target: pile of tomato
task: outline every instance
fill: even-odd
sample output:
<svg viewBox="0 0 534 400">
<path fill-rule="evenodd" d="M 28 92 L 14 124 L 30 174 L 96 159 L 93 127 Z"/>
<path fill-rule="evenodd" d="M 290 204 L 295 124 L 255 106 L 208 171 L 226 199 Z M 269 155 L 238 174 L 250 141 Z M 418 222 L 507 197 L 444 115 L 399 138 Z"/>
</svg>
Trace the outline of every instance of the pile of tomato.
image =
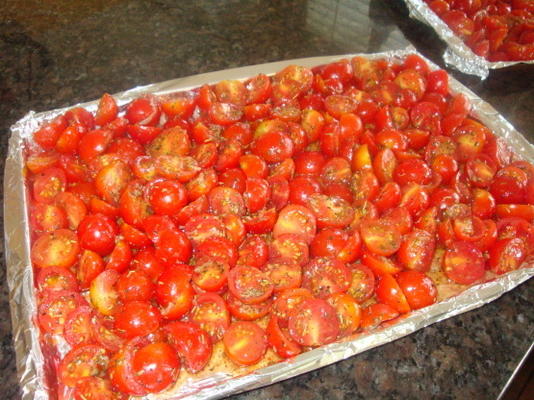
<svg viewBox="0 0 534 400">
<path fill-rule="evenodd" d="M 474 53 L 491 61 L 517 61 L 534 60 L 534 2 L 529 0 L 424 0 L 429 6 L 449 27 L 459 37 L 471 48 Z"/>
<path fill-rule="evenodd" d="M 534 165 L 516 159 L 505 143 L 471 115 L 467 97 L 450 93 L 446 71 L 430 69 L 422 58 L 411 54 L 401 61 L 357 57 L 310 69 L 292 64 L 271 77 L 261 74 L 245 81 L 227 80 L 188 91 L 159 96 L 146 94 L 120 107 L 108 93 L 103 95 L 94 114 L 78 106 L 41 125 L 25 148 L 32 239 L 31 258 L 34 267 L 41 339 L 48 348 L 64 340 L 71 348 L 54 366 L 61 391 L 77 399 L 113 399 L 162 391 L 174 384 L 182 367 L 193 375 L 208 366 L 216 344 L 237 367 L 260 363 L 269 348 L 282 359 L 375 327 L 400 315 L 435 303 L 438 294 L 432 274 L 465 286 L 519 268 L 534 249 Z"/>
</svg>

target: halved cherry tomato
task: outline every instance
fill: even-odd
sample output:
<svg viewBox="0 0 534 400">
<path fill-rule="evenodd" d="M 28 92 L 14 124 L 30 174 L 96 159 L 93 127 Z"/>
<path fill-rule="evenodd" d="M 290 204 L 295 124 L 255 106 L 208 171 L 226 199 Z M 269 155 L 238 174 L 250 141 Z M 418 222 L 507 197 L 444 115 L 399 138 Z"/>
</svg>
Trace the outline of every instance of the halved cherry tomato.
<svg viewBox="0 0 534 400">
<path fill-rule="evenodd" d="M 422 272 L 414 270 L 409 271 L 401 271 L 396 277 L 397 282 L 405 296 L 410 306 L 414 310 L 419 309 L 435 303 L 437 298 L 437 290 L 432 279 Z"/>
<path fill-rule="evenodd" d="M 263 317 L 269 313 L 271 309 L 272 301 L 270 298 L 265 301 L 257 304 L 248 304 L 244 303 L 236 297 L 230 293 L 227 293 L 226 298 L 226 302 L 228 309 L 232 316 L 238 319 L 248 321 L 256 320 Z"/>
<path fill-rule="evenodd" d="M 257 363 L 264 355 L 267 349 L 267 339 L 265 331 L 255 323 L 250 321 L 236 321 L 229 326 L 223 337 L 223 341 L 225 353 L 231 360 L 240 365 L 251 365 Z"/>
<path fill-rule="evenodd" d="M 299 344 L 292 340 L 287 332 L 283 331 L 279 324 L 277 315 L 272 314 L 266 329 L 267 339 L 270 346 L 273 347 L 276 352 L 280 357 L 287 358 L 295 356 L 301 353 L 302 350 Z"/>
<path fill-rule="evenodd" d="M 191 373 L 195 373 L 201 371 L 206 365 L 210 359 L 212 354 L 212 345 L 211 340 L 208 334 L 196 324 L 192 322 L 185 322 L 175 321 L 169 323 L 162 328 L 165 332 L 169 343 L 174 346 L 186 368 Z"/>
<path fill-rule="evenodd" d="M 501 274 L 518 269 L 527 256 L 527 245 L 523 239 L 517 237 L 515 238 L 508 238 L 497 240 L 489 250 L 489 259 L 488 264 L 491 270 L 497 274 Z"/>
<path fill-rule="evenodd" d="M 238 255 L 238 264 L 242 265 L 246 265 L 254 267 L 261 269 L 268 260 L 268 247 L 265 241 L 261 236 L 257 235 L 249 235 L 242 244 L 239 250 Z"/>
<path fill-rule="evenodd" d="M 198 258 L 193 269 L 192 282 L 197 286 L 203 290 L 211 292 L 216 292 L 222 288 L 226 284 L 229 270 L 230 268 L 226 262 L 209 256 Z"/>
<path fill-rule="evenodd" d="M 266 273 L 254 267 L 239 265 L 230 270 L 228 277 L 228 285 L 230 292 L 240 300 L 246 304 L 257 304 L 263 302 L 272 295 L 274 288 L 274 284 L 271 282 Z"/>
<path fill-rule="evenodd" d="M 66 229 L 61 229 L 41 235 L 33 244 L 31 250 L 31 260 L 35 266 L 40 268 L 57 267 L 67 268 L 73 265 L 76 261 L 80 248 L 76 234 L 70 230 Z"/>
<path fill-rule="evenodd" d="M 342 337 L 352 334 L 359 328 L 361 316 L 361 310 L 359 305 L 351 295 L 344 293 L 338 293 L 327 298 L 327 302 L 335 308 L 338 317 L 340 330 L 339 335 Z"/>
<path fill-rule="evenodd" d="M 135 379 L 145 387 L 149 392 L 154 393 L 160 392 L 175 382 L 180 370 L 180 361 L 173 347 L 165 342 L 150 343 L 140 348 L 136 351 L 132 361 L 132 368 L 135 375 Z"/>
<path fill-rule="evenodd" d="M 58 375 L 61 382 L 66 385 L 72 387 L 76 386 L 82 379 L 87 377 L 103 375 L 108 367 L 110 359 L 105 349 L 97 345 L 88 344 L 73 348 L 68 352 L 59 364 Z"/>
<path fill-rule="evenodd" d="M 223 298 L 217 294 L 213 293 L 206 293 L 195 296 L 194 305 L 190 315 L 190 320 L 198 324 L 203 330 L 207 332 L 213 343 L 220 341 L 223 337 L 230 324 L 230 315 L 225 302 Z"/>
<path fill-rule="evenodd" d="M 375 291 L 378 301 L 392 307 L 400 313 L 410 312 L 411 308 L 405 295 L 394 277 L 388 273 L 379 275 Z"/>
<path fill-rule="evenodd" d="M 338 337 L 340 330 L 338 318 L 335 309 L 323 299 L 313 298 L 305 298 L 299 305 L 298 309 L 294 309 L 289 316 L 288 327 L 291 338 L 301 345 L 314 347 L 333 342 Z"/>
<path fill-rule="evenodd" d="M 173 264 L 168 266 L 158 278 L 156 283 L 155 294 L 156 299 L 162 308 L 162 314 L 165 319 L 178 319 L 192 309 L 194 292 L 191 283 L 191 267 L 184 264 Z"/>
<path fill-rule="evenodd" d="M 41 300 L 37 312 L 37 317 L 39 325 L 43 331 L 52 334 L 63 334 L 64 330 L 64 326 L 69 315 L 80 306 L 84 304 L 84 300 L 78 292 L 71 290 L 60 290 L 45 292 Z"/>
<path fill-rule="evenodd" d="M 430 268 L 436 246 L 434 234 L 425 230 L 415 229 L 405 237 L 397 254 L 397 258 L 402 265 L 406 268 L 423 272 L 427 272 Z"/>
<path fill-rule="evenodd" d="M 65 290 L 78 290 L 78 285 L 76 281 L 76 277 L 68 269 L 60 267 L 50 267 L 39 270 L 36 283 L 37 288 L 42 292 L 51 292 Z"/>
<path fill-rule="evenodd" d="M 119 296 L 117 291 L 115 285 L 120 276 L 120 275 L 117 271 L 109 269 L 102 272 L 91 281 L 90 288 L 90 297 L 91 303 L 101 314 L 109 316 L 114 314 L 117 312 L 119 305 Z"/>
<path fill-rule="evenodd" d="M 475 282 L 483 277 L 485 272 L 484 258 L 480 250 L 475 245 L 470 242 L 462 241 L 455 241 L 446 251 L 443 260 L 443 270 L 447 277 L 457 283 L 466 285 Z"/>
<path fill-rule="evenodd" d="M 75 347 L 84 344 L 90 344 L 94 341 L 91 321 L 92 319 L 92 308 L 83 304 L 73 311 L 69 313 L 68 317 L 65 323 L 64 330 L 64 337 L 71 346 Z"/>
<path fill-rule="evenodd" d="M 161 315 L 157 308 L 148 302 L 135 300 L 127 302 L 122 306 L 115 316 L 115 330 L 122 336 L 129 339 L 139 336 L 144 336 L 154 332 L 160 327 Z"/>
<path fill-rule="evenodd" d="M 362 240 L 369 250 L 378 255 L 389 256 L 398 251 L 401 245 L 401 235 L 397 227 L 392 225 L 388 220 L 368 220 L 363 222 L 360 229 Z"/>
<path fill-rule="evenodd" d="M 351 281 L 351 273 L 347 266 L 342 262 L 334 258 L 320 257 L 311 260 L 303 269 L 303 287 L 308 288 L 316 297 L 325 298 L 333 294 L 344 292 L 349 288 Z"/>
<path fill-rule="evenodd" d="M 273 235 L 275 238 L 281 235 L 290 233 L 303 235 L 307 242 L 307 243 L 311 243 L 316 233 L 316 218 L 312 212 L 306 207 L 298 205 L 288 205 L 279 212 L 278 218 L 273 228 Z"/>
<path fill-rule="evenodd" d="M 61 192 L 65 191 L 66 185 L 66 177 L 65 173 L 61 168 L 51 167 L 37 174 L 33 182 L 33 197 L 36 202 L 48 203 L 52 203 Z"/>
<path fill-rule="evenodd" d="M 361 319 L 361 327 L 365 330 L 370 330 L 375 328 L 384 322 L 389 321 L 399 316 L 399 312 L 395 309 L 387 304 L 379 303 L 375 303 L 362 310 Z"/>
</svg>

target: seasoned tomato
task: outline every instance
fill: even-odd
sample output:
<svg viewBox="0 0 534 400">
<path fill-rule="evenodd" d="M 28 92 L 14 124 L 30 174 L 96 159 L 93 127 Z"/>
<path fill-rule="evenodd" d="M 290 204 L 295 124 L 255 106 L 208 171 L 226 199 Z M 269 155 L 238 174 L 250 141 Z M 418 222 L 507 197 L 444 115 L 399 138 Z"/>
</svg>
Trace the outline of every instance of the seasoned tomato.
<svg viewBox="0 0 534 400">
<path fill-rule="evenodd" d="M 422 272 L 414 270 L 409 271 L 403 271 L 398 274 L 396 278 L 397 282 L 405 296 L 411 308 L 415 310 L 428 306 L 436 302 L 437 296 L 437 290 L 432 279 Z"/>
<path fill-rule="evenodd" d="M 62 360 L 59 365 L 58 373 L 60 381 L 67 386 L 74 387 L 83 379 L 87 377 L 104 375 L 108 367 L 110 359 L 105 349 L 97 345 L 88 344 L 73 348 L 68 352 Z"/>
<path fill-rule="evenodd" d="M 196 296 L 194 300 L 194 306 L 190 314 L 190 320 L 200 326 L 203 330 L 207 332 L 210 338 L 213 343 L 220 341 L 223 337 L 230 324 L 230 315 L 226 303 L 222 297 L 214 293 L 204 293 Z"/>
<path fill-rule="evenodd" d="M 456 241 L 446 250 L 442 267 L 444 272 L 448 278 L 459 284 L 470 284 L 482 278 L 485 272 L 485 265 L 483 256 L 480 250 L 472 243 L 464 241 Z"/>
<path fill-rule="evenodd" d="M 380 219 L 378 220 L 367 220 L 362 223 L 360 230 L 363 242 L 371 252 L 384 256 L 389 256 L 398 251 L 401 245 L 402 238 L 397 226 L 392 225 L 389 221 Z"/>
<path fill-rule="evenodd" d="M 316 223 L 316 218 L 312 212 L 306 207 L 298 205 L 288 205 L 279 212 L 278 217 L 273 228 L 273 235 L 275 238 L 283 234 L 288 234 L 292 233 L 301 235 L 305 238 L 307 243 L 311 243 L 316 233 L 317 226 Z"/>
<path fill-rule="evenodd" d="M 43 234 L 33 243 L 31 250 L 31 259 L 34 265 L 39 268 L 56 267 L 68 268 L 75 263 L 80 249 L 78 239 L 75 233 L 67 229 L 60 229 L 55 231 Z"/>
<path fill-rule="evenodd" d="M 289 333 L 292 339 L 302 346 L 311 346 L 315 347 L 332 342 L 337 339 L 340 331 L 339 322 L 335 308 L 330 305 L 326 300 L 315 298 L 306 298 L 300 304 L 298 309 L 294 309 L 289 318 L 288 325 Z"/>
<path fill-rule="evenodd" d="M 250 321 L 237 321 L 232 323 L 224 334 L 223 341 L 225 353 L 231 360 L 240 365 L 251 365 L 257 363 L 264 355 L 267 349 L 267 339 L 265 331 L 255 323 Z"/>
<path fill-rule="evenodd" d="M 169 343 L 175 348 L 178 353 L 188 372 L 195 373 L 200 371 L 205 367 L 212 355 L 212 345 L 211 340 L 208 334 L 196 324 L 192 322 L 185 322 L 175 321 L 167 324 L 162 328 L 165 332 Z"/>
<path fill-rule="evenodd" d="M 303 273 L 303 287 L 307 288 L 316 296 L 322 298 L 326 298 L 330 295 L 344 292 L 349 288 L 351 281 L 351 273 L 347 266 L 342 262 L 334 258 L 319 257 L 311 260 L 308 264 L 304 266 Z"/>
<path fill-rule="evenodd" d="M 230 292 L 240 300 L 246 304 L 258 304 L 270 297 L 274 290 L 274 286 L 266 273 L 254 267 L 240 265 L 233 268 L 230 272 L 228 278 L 228 285 Z"/>
<path fill-rule="evenodd" d="M 168 319 L 178 319 L 192 308 L 194 291 L 191 285 L 191 272 L 190 267 L 184 264 L 174 264 L 168 266 L 158 278 L 155 290 L 156 299 L 162 308 L 162 316 Z"/>
</svg>

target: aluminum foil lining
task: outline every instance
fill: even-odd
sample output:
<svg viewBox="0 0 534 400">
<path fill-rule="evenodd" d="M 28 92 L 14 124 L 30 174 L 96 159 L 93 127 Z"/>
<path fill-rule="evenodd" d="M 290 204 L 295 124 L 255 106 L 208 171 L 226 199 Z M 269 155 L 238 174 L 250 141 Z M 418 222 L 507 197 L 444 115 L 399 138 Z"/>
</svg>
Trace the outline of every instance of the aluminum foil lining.
<svg viewBox="0 0 534 400">
<path fill-rule="evenodd" d="M 534 60 L 524 61 L 509 61 L 491 62 L 475 54 L 447 25 L 442 19 L 433 12 L 423 0 L 405 0 L 411 17 L 420 21 L 432 27 L 443 41 L 447 42 L 447 48 L 443 55 L 444 61 L 449 65 L 464 73 L 478 76 L 483 79 L 487 78 L 490 69 L 498 69 L 507 67 L 521 63 L 534 64 Z"/>
<path fill-rule="evenodd" d="M 479 307 L 494 300 L 530 278 L 534 275 L 534 260 L 528 260 L 523 268 L 470 288 L 460 294 L 421 310 L 411 313 L 392 324 L 384 326 L 370 333 L 360 334 L 350 340 L 331 344 L 302 354 L 293 359 L 281 362 L 237 377 L 221 371 L 201 380 L 188 380 L 184 385 L 165 393 L 145 397 L 152 400 L 173 399 L 214 399 L 264 386 L 317 369 L 410 334 L 426 326 Z M 22 149 L 23 143 L 41 123 L 54 117 L 73 107 L 64 108 L 38 113 L 32 111 L 12 126 L 4 175 L 4 211 L 7 275 L 18 374 L 23 400 L 50 400 L 56 397 L 49 394 L 45 384 L 45 376 L 51 369 L 44 359 L 39 339 L 39 330 L 33 322 L 36 314 L 36 304 L 31 264 L 27 207 L 27 196 L 22 173 L 24 163 Z M 144 93 L 162 94 L 196 87 L 206 83 L 214 83 L 224 79 L 244 79 L 262 73 L 274 73 L 291 64 L 311 67 L 358 55 L 374 59 L 383 58 L 398 60 L 417 50 L 410 46 L 403 50 L 371 54 L 355 54 L 306 58 L 238 68 L 197 75 L 139 87 L 114 95 L 119 104 L 123 105 Z M 453 92 L 462 92 L 468 96 L 473 106 L 473 114 L 497 134 L 506 139 L 518 156 L 534 163 L 534 147 L 489 104 L 451 77 L 450 85 Z M 98 101 L 76 104 L 94 112 Z M 432 69 L 438 69 L 436 65 L 427 60 Z"/>
</svg>

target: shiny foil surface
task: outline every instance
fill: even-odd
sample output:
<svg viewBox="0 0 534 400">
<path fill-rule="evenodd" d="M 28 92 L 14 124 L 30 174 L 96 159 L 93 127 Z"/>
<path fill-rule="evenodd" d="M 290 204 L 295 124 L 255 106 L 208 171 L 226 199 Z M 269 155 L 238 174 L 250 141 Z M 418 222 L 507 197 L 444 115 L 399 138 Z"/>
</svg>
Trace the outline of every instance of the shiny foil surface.
<svg viewBox="0 0 534 400">
<path fill-rule="evenodd" d="M 38 113 L 30 112 L 11 127 L 11 134 L 4 175 L 4 189 L 5 235 L 8 285 L 19 382 L 22 389 L 22 400 L 55 400 L 58 394 L 50 393 L 45 382 L 55 379 L 54 367 L 68 347 L 60 345 L 58 349 L 42 348 L 39 341 L 40 333 L 34 321 L 37 311 L 30 254 L 30 241 L 27 194 L 23 176 L 24 158 L 24 144 L 41 123 L 69 110 L 74 106 Z M 306 352 L 294 358 L 252 371 L 235 369 L 230 373 L 222 371 L 212 373 L 199 379 L 189 377 L 165 392 L 146 396 L 145 399 L 215 399 L 264 386 L 320 368 L 410 334 L 429 325 L 479 307 L 498 298 L 534 275 L 534 258 L 526 261 L 523 268 L 473 286 L 460 293 L 452 291 L 439 302 L 429 307 L 402 316 L 390 324 L 386 323 L 372 332 L 357 334 L 350 338 Z M 135 88 L 113 95 L 120 106 L 145 93 L 162 94 L 186 90 L 208 83 L 215 83 L 224 79 L 245 79 L 261 73 L 272 74 L 291 64 L 311 67 L 358 55 L 370 58 L 387 58 L 398 61 L 408 54 L 417 52 L 412 46 L 404 50 L 371 54 L 352 54 L 298 59 L 238 68 L 192 76 Z M 450 76 L 451 92 L 463 92 L 469 99 L 473 107 L 472 114 L 484 123 L 497 135 L 506 139 L 518 157 L 534 162 L 534 147 L 490 105 Z M 99 100 L 97 100 L 78 105 L 95 112 Z M 55 354 L 55 358 L 44 357 L 42 353 Z M 427 60 L 432 69 L 439 68 Z"/>
<path fill-rule="evenodd" d="M 473 52 L 447 25 L 442 19 L 433 12 L 423 0 L 405 0 L 411 17 L 420 21 L 432 27 L 443 41 L 447 42 L 447 48 L 443 56 L 444 61 L 449 65 L 464 73 L 478 76 L 483 79 L 487 78 L 491 69 L 498 69 L 507 67 L 521 63 L 534 64 L 534 60 L 524 61 L 509 61 L 491 62 Z"/>
</svg>

